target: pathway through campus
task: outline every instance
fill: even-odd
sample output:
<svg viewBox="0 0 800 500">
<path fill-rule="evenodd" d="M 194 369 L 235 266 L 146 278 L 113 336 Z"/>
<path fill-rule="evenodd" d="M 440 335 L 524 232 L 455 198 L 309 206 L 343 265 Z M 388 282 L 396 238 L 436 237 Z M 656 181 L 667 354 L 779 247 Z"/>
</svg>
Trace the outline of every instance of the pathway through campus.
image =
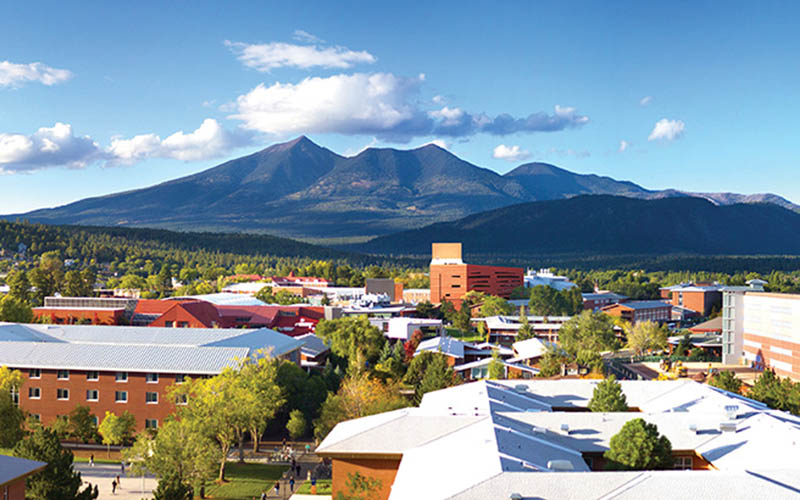
<svg viewBox="0 0 800 500">
<path fill-rule="evenodd" d="M 157 482 L 154 477 L 144 476 L 144 490 L 142 490 L 142 476 L 135 477 L 127 475 L 121 476 L 121 468 L 119 464 L 102 464 L 96 463 L 93 467 L 86 463 L 74 463 L 74 469 L 80 472 L 84 482 L 99 485 L 99 499 L 104 500 L 110 499 L 121 500 L 136 500 L 152 498 L 152 490 L 156 488 Z M 116 493 L 112 495 L 112 481 L 120 474 L 121 484 L 117 487 Z"/>
</svg>

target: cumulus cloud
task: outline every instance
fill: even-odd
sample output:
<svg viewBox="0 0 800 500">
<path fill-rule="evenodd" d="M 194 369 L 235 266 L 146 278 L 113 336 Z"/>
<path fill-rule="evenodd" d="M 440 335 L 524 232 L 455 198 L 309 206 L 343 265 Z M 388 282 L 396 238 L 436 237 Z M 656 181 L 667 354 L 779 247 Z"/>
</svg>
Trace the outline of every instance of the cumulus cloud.
<svg viewBox="0 0 800 500">
<path fill-rule="evenodd" d="M 513 162 L 523 161 L 531 157 L 531 153 L 527 150 L 521 150 L 519 145 L 508 146 L 501 144 L 494 148 L 492 156 L 493 158 Z"/>
<path fill-rule="evenodd" d="M 225 43 L 245 66 L 264 72 L 268 72 L 274 68 L 287 67 L 294 67 L 304 69 L 315 67 L 334 68 L 349 68 L 356 64 L 370 64 L 375 62 L 376 58 L 371 54 L 365 51 L 353 51 L 344 47 L 334 46 L 328 47 L 317 45 L 300 45 L 276 42 L 264 44 L 249 44 L 238 42 L 226 41 Z"/>
<path fill-rule="evenodd" d="M 97 143 L 87 136 L 77 138 L 73 133 L 71 125 L 58 122 L 52 127 L 42 127 L 32 135 L 0 133 L 0 173 L 11 173 L 37 170 L 49 167 L 62 166 L 73 168 L 81 168 L 101 157 L 102 153 Z"/>
<path fill-rule="evenodd" d="M 68 80 L 74 75 L 66 69 L 56 69 L 38 62 L 26 64 L 16 64 L 9 61 L 0 61 L 0 87 L 18 87 L 27 83 L 36 82 L 51 86 Z"/>
<path fill-rule="evenodd" d="M 279 82 L 268 86 L 262 84 L 236 99 L 236 112 L 230 117 L 243 121 L 245 128 L 277 135 L 289 135 L 301 133 L 336 133 L 348 135 L 370 135 L 395 142 L 408 142 L 411 138 L 423 136 L 462 137 L 480 133 L 503 135 L 520 132 L 548 132 L 580 127 L 588 123 L 589 117 L 578 114 L 575 108 L 556 106 L 553 114 L 541 112 L 534 113 L 525 118 L 517 118 L 505 113 L 492 118 L 483 113 L 473 114 L 457 107 L 444 107 L 434 110 L 423 110 L 417 97 L 425 75 L 414 78 L 399 77 L 389 73 L 357 73 L 348 75 L 341 74 L 328 77 L 309 77 L 296 84 Z"/>
<path fill-rule="evenodd" d="M 157 134 L 146 134 L 138 135 L 128 139 L 115 138 L 107 150 L 109 157 L 109 164 L 130 164 L 150 158 L 166 158 L 187 161 L 196 161 L 216 158 L 226 154 L 236 147 L 244 146 L 251 143 L 251 137 L 249 133 L 225 130 L 215 119 L 207 119 L 194 131 L 187 134 L 180 130 L 162 140 Z"/>
<path fill-rule="evenodd" d="M 647 106 L 652 103 L 653 99 L 653 97 L 651 96 L 644 96 L 639 102 L 642 107 Z"/>
<path fill-rule="evenodd" d="M 665 118 L 658 121 L 655 125 L 648 138 L 648 141 L 662 140 L 669 141 L 673 141 L 679 138 L 683 135 L 685 127 L 685 122 L 678 120 L 670 120 Z"/>
<path fill-rule="evenodd" d="M 628 141 L 624 140 L 621 140 L 620 143 L 618 150 L 619 153 L 626 151 L 631 145 Z"/>
</svg>

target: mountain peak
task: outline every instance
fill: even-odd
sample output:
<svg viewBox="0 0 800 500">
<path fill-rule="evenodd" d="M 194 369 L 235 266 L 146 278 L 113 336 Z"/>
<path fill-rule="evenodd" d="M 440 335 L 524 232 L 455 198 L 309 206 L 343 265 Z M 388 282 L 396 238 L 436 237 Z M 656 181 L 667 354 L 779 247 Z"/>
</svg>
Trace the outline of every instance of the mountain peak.
<svg viewBox="0 0 800 500">
<path fill-rule="evenodd" d="M 264 151 L 274 152 L 278 152 L 290 150 L 297 147 L 306 146 L 310 146 L 320 148 L 318 145 L 309 139 L 304 135 L 298 137 L 287 142 L 275 144 L 266 148 Z"/>
</svg>

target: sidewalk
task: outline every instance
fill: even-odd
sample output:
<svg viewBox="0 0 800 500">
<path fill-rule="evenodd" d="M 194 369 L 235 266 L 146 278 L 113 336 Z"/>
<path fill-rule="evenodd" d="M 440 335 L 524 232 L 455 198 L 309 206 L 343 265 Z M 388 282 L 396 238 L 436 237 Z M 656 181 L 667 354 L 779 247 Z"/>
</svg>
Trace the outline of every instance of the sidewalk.
<svg viewBox="0 0 800 500">
<path fill-rule="evenodd" d="M 84 482 L 99 486 L 99 495 L 98 499 L 133 500 L 148 499 L 152 498 L 152 491 L 158 486 L 155 478 L 151 476 L 144 476 L 144 488 L 142 488 L 142 477 L 129 476 L 127 472 L 124 476 L 120 476 L 121 486 L 117 487 L 116 493 L 112 495 L 112 488 L 111 483 L 117 475 L 120 475 L 121 469 L 119 465 L 107 464 L 96 464 L 93 468 L 87 463 L 74 463 L 73 468 L 80 473 Z"/>
</svg>

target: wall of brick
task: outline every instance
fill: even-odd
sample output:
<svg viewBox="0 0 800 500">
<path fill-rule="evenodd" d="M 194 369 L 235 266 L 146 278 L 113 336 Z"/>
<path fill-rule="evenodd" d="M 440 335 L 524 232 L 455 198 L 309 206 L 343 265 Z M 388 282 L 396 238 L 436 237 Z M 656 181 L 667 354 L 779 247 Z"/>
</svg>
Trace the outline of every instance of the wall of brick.
<svg viewBox="0 0 800 500">
<path fill-rule="evenodd" d="M 760 368 L 773 368 L 777 375 L 800 380 L 800 344 L 791 341 L 752 334 L 745 332 L 743 346 L 748 364 L 754 364 Z"/>
<path fill-rule="evenodd" d="M 357 473 L 380 481 L 380 488 L 369 498 L 373 500 L 387 500 L 390 494 L 392 485 L 396 476 L 400 463 L 400 459 L 378 459 L 362 458 L 344 459 L 334 458 L 332 462 L 332 497 L 336 498 L 340 491 L 348 499 L 351 494 L 347 487 L 349 475 Z"/>
</svg>

